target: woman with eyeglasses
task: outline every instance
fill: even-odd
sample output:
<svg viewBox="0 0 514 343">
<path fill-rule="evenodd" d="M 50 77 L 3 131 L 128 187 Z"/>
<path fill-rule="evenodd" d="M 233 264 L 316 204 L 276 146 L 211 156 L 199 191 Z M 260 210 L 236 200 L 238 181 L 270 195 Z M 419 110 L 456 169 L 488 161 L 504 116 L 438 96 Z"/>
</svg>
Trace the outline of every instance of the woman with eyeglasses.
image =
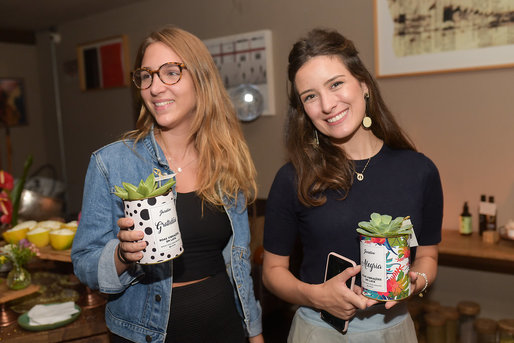
<svg viewBox="0 0 514 343">
<path fill-rule="evenodd" d="M 84 284 L 109 295 L 106 311 L 106 322 L 111 334 L 111 342 L 263 342 L 260 307 L 255 298 L 250 274 L 249 227 L 246 207 L 256 196 L 255 169 L 233 108 L 210 53 L 202 42 L 192 34 L 174 27 L 166 27 L 150 34 L 141 44 L 132 76 L 134 85 L 138 88 L 142 104 L 135 130 L 126 133 L 122 140 L 103 147 L 92 154 L 86 177 L 81 216 L 72 251 L 72 257 L 75 273 Z M 173 189 L 184 252 L 172 261 L 149 265 L 137 264 L 146 246 L 143 232 L 129 229 L 134 224 L 132 218 L 124 217 L 122 201 L 114 194 L 114 186 L 125 182 L 137 184 L 155 170 L 175 177 L 176 183 Z"/>
</svg>

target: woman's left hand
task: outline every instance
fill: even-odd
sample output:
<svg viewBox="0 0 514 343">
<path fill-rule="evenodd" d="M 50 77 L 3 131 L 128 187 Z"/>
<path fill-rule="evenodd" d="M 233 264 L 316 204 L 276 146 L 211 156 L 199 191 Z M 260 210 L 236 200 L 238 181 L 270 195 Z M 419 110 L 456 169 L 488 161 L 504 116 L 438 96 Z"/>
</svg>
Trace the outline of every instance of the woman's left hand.
<svg viewBox="0 0 514 343">
<path fill-rule="evenodd" d="M 418 246 L 415 260 L 411 267 L 409 272 L 410 284 L 410 297 L 411 297 L 425 290 L 427 286 L 434 281 L 437 273 L 438 248 L 436 244 L 431 246 Z M 385 303 L 385 308 L 389 309 L 396 305 L 399 301 L 389 301 Z M 424 277 L 419 275 L 416 271 L 423 271 L 427 278 L 426 282 Z"/>
<path fill-rule="evenodd" d="M 249 337 L 249 342 L 252 343 L 264 343 L 264 339 L 262 334 L 259 334 L 259 335 L 251 337 Z"/>
<path fill-rule="evenodd" d="M 416 294 L 416 285 L 418 277 L 418 274 L 415 272 L 411 271 L 409 272 L 410 284 L 410 294 L 409 298 Z M 385 308 L 388 309 L 389 309 L 393 307 L 400 302 L 398 301 L 387 301 L 385 304 Z"/>
</svg>

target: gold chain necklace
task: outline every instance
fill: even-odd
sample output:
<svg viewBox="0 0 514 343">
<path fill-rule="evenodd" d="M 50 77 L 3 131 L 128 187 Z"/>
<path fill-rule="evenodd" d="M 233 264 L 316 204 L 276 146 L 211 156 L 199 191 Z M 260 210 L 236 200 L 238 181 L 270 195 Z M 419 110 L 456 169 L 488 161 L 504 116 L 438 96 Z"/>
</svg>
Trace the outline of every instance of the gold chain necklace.
<svg viewBox="0 0 514 343">
<path fill-rule="evenodd" d="M 196 160 L 196 158 L 190 161 L 185 165 L 182 167 L 178 167 L 177 165 L 177 171 L 178 173 L 182 173 L 183 169 L 190 165 L 192 163 Z M 175 165 L 172 159 L 170 158 L 172 157 L 166 156 L 172 163 L 170 164 Z"/>
<path fill-rule="evenodd" d="M 356 171 L 354 171 L 356 175 L 358 181 L 362 181 L 364 178 L 364 172 L 366 169 L 368 165 L 369 164 L 372 157 L 370 157 L 366 163 L 363 169 L 360 173 Z"/>
</svg>

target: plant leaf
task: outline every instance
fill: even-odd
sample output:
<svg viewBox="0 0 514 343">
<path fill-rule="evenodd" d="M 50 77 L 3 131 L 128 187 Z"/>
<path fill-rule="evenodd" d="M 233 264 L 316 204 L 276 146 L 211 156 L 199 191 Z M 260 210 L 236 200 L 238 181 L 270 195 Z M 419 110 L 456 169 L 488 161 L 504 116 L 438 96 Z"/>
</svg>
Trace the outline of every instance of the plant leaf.
<svg viewBox="0 0 514 343">
<path fill-rule="evenodd" d="M 143 198 L 147 196 L 150 192 L 150 188 L 149 190 L 146 184 L 143 180 L 141 180 L 138 186 L 137 191 Z"/>
<path fill-rule="evenodd" d="M 138 194 L 137 188 L 133 185 L 129 183 L 123 182 L 122 184 L 128 194 L 128 199 L 126 200 L 138 200 L 143 198 L 139 192 Z"/>
<path fill-rule="evenodd" d="M 114 192 L 115 195 L 119 197 L 123 200 L 129 200 L 128 197 L 128 192 L 124 190 L 125 191 L 118 191 Z"/>
<path fill-rule="evenodd" d="M 24 188 L 28 173 L 33 161 L 33 155 L 29 154 L 25 160 L 23 172 L 21 178 L 16 182 L 14 187 L 11 192 L 12 206 L 13 208 L 12 213 L 11 224 L 13 227 L 17 225 L 18 221 L 18 215 L 21 197 L 21 194 Z"/>
<path fill-rule="evenodd" d="M 360 228 L 357 228 L 356 231 L 361 234 L 369 236 L 374 236 L 376 235 L 372 232 L 367 231 Z"/>
<path fill-rule="evenodd" d="M 372 213 L 370 216 L 371 220 L 371 223 L 374 225 L 379 225 L 381 222 L 381 218 L 380 214 L 376 213 Z"/>
<path fill-rule="evenodd" d="M 148 194 L 149 193 L 153 192 L 156 188 L 155 176 L 152 172 L 147 178 L 145 182 L 145 184 L 148 190 Z"/>
<path fill-rule="evenodd" d="M 115 187 L 114 185 L 115 190 L 114 194 L 121 198 L 123 200 L 128 200 L 128 193 L 125 189 L 115 185 Z"/>
<path fill-rule="evenodd" d="M 397 226 L 400 227 L 404 219 L 403 217 L 398 217 L 394 219 L 391 223 L 391 225 Z"/>
<path fill-rule="evenodd" d="M 385 225 L 389 225 L 391 223 L 392 217 L 389 215 L 381 215 L 380 218 L 381 222 Z"/>
<path fill-rule="evenodd" d="M 360 227 L 367 230 L 374 230 L 374 228 L 371 223 L 364 221 L 360 222 L 358 224 L 359 228 Z"/>
<path fill-rule="evenodd" d="M 171 179 L 170 178 L 167 183 L 160 187 L 155 190 L 149 194 L 148 195 L 147 197 L 153 197 L 161 195 L 165 193 L 175 184 L 175 180 Z"/>
</svg>

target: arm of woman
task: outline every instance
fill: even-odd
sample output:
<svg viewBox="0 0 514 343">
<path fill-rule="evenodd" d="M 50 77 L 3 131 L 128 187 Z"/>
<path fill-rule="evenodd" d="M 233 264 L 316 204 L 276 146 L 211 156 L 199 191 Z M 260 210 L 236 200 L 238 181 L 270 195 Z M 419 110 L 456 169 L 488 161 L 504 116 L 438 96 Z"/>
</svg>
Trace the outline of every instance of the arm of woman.
<svg viewBox="0 0 514 343">
<path fill-rule="evenodd" d="M 112 249 L 111 254 L 117 242 L 116 236 L 113 227 L 112 199 L 109 190 L 109 185 L 106 178 L 98 166 L 98 159 L 94 152 L 90 159 L 83 190 L 83 197 L 81 213 L 81 217 L 73 243 L 71 254 L 75 275 L 85 284 L 92 289 L 100 289 L 99 271 L 101 267 L 99 265 L 103 252 Z M 104 267 L 101 272 L 105 271 Z"/>
<path fill-rule="evenodd" d="M 409 274 L 412 283 L 411 294 L 418 294 L 423 291 L 435 281 L 437 275 L 438 253 L 438 245 L 431 245 L 429 246 L 418 246 L 416 254 L 416 258 L 411 266 Z M 423 273 L 426 275 L 426 279 L 420 275 L 417 273 Z"/>
<path fill-rule="evenodd" d="M 122 206 L 118 203 L 119 199 L 110 192 L 111 187 L 108 178 L 108 170 L 97 153 L 93 153 L 86 176 L 81 217 L 72 248 L 71 255 L 75 274 L 82 282 L 92 289 L 98 289 L 102 292 L 112 294 L 121 292 L 125 289 L 137 278 L 141 276 L 143 272 L 140 266 L 132 264 L 127 267 L 126 271 L 120 274 L 117 265 L 119 261 L 116 256 L 120 241 L 117 237 L 118 228 L 117 219 L 123 216 Z"/>
<path fill-rule="evenodd" d="M 364 309 L 366 306 L 366 298 L 350 290 L 346 285 L 346 280 L 360 272 L 360 266 L 349 268 L 333 278 L 322 284 L 310 284 L 303 282 L 295 277 L 289 270 L 289 256 L 281 256 L 265 250 L 263 265 L 263 283 L 270 291 L 287 302 L 291 303 L 325 310 L 345 320 L 353 317 L 357 309 Z"/>
<path fill-rule="evenodd" d="M 418 239 L 424 237 L 417 248 L 416 257 L 410 267 L 409 275 L 411 282 L 411 295 L 419 294 L 435 281 L 437 273 L 438 255 L 438 244 L 441 239 L 441 233 L 443 210 L 443 195 L 441 182 L 438 170 L 434 163 L 426 157 L 425 162 L 425 171 L 420 173 L 425 175 L 423 201 L 423 222 L 421 223 L 422 233 L 418 234 Z M 386 308 L 390 308 L 395 305 L 395 302 L 386 302 Z"/>
<path fill-rule="evenodd" d="M 264 339 L 262 334 L 259 334 L 259 335 L 251 337 L 249 337 L 249 343 L 264 343 Z"/>
</svg>

